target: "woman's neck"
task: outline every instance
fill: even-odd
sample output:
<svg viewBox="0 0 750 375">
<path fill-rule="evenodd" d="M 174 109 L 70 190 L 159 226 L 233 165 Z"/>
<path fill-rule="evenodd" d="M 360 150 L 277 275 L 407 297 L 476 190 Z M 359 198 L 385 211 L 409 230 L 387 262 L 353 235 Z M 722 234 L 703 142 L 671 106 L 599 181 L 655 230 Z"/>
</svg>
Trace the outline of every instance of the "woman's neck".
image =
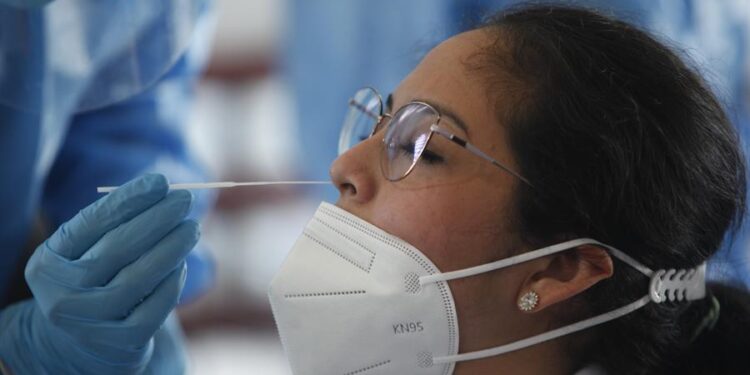
<svg viewBox="0 0 750 375">
<path fill-rule="evenodd" d="M 460 362 L 456 364 L 454 375 L 493 375 L 497 374 L 532 375 L 569 375 L 574 371 L 571 360 L 561 349 L 561 345 L 554 341 L 541 344 L 517 351 L 497 356 L 472 361 Z"/>
</svg>

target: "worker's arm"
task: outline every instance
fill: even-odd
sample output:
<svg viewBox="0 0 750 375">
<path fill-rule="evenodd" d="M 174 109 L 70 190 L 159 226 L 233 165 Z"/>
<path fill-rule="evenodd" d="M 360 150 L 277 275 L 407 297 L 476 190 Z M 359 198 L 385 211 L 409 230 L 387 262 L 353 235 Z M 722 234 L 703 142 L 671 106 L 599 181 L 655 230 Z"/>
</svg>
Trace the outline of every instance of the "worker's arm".
<svg viewBox="0 0 750 375">
<path fill-rule="evenodd" d="M 101 196 L 96 190 L 96 186 L 119 185 L 139 175 L 149 172 L 163 173 L 172 182 L 200 181 L 205 179 L 201 170 L 191 156 L 186 145 L 185 132 L 192 105 L 194 85 L 204 60 L 194 51 L 206 49 L 196 44 L 185 54 L 158 83 L 144 92 L 125 101 L 100 109 L 79 114 L 73 118 L 69 131 L 46 183 L 43 199 L 44 216 L 53 228 L 75 215 L 78 211 Z M 200 243 L 188 258 L 188 277 L 182 300 L 194 298 L 209 286 L 213 276 L 213 268 L 204 246 Z M 211 202 L 211 192 L 196 191 L 194 207 L 190 216 L 198 220 L 206 212 Z"/>
</svg>

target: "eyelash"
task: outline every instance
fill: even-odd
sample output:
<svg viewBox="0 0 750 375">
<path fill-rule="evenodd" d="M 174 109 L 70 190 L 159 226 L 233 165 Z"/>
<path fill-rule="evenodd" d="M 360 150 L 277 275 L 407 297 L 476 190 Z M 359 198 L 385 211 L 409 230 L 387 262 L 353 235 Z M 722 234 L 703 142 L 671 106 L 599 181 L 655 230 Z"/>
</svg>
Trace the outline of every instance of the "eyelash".
<svg viewBox="0 0 750 375">
<path fill-rule="evenodd" d="M 424 150 L 420 159 L 420 161 L 424 161 L 427 165 L 428 164 L 432 165 L 442 163 L 444 162 L 444 158 L 431 151 L 427 150 Z"/>
<path fill-rule="evenodd" d="M 426 149 L 422 151 L 419 161 L 429 165 L 439 164 L 444 162 L 444 158 L 432 151 Z M 402 145 L 400 148 L 402 153 L 409 155 L 414 154 L 410 151 L 414 149 L 413 143 L 408 145 Z"/>
</svg>

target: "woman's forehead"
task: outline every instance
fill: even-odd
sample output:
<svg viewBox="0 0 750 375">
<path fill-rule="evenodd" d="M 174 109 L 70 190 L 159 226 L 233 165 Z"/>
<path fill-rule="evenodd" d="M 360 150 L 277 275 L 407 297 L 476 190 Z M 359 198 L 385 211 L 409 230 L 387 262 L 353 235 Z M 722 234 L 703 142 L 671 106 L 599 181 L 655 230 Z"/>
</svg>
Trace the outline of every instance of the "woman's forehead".
<svg viewBox="0 0 750 375">
<path fill-rule="evenodd" d="M 485 32 L 471 31 L 454 36 L 443 42 L 431 50 L 418 65 L 402 82 L 397 91 L 405 91 L 423 96 L 435 92 L 435 96 L 454 92 L 456 96 L 464 95 L 468 91 L 479 85 L 479 81 L 471 75 L 467 68 L 467 62 L 486 45 L 487 38 Z"/>
<path fill-rule="evenodd" d="M 496 123 L 495 113 L 493 109 L 494 101 L 488 100 L 486 85 L 482 81 L 482 75 L 471 72 L 469 60 L 475 57 L 477 53 L 487 46 L 488 40 L 486 33 L 478 31 L 470 31 L 453 37 L 445 41 L 430 51 L 420 63 L 401 83 L 393 94 L 393 105 L 397 108 L 412 100 L 421 100 L 431 103 L 439 104 L 443 107 L 448 108 L 456 115 L 462 119 L 469 129 L 469 133 L 487 133 L 478 129 Z"/>
</svg>

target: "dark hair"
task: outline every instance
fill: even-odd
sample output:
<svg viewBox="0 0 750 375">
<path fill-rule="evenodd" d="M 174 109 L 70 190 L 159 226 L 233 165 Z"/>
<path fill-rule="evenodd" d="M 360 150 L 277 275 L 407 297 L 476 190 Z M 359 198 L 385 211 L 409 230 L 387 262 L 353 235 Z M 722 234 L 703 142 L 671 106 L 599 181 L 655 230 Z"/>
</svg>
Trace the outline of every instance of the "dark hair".
<svg viewBox="0 0 750 375">
<path fill-rule="evenodd" d="M 719 249 L 728 229 L 738 229 L 745 209 L 745 168 L 736 133 L 720 104 L 696 71 L 652 36 L 628 24 L 585 9 L 535 4 L 498 13 L 481 28 L 497 39 L 478 55 L 481 63 L 474 66 L 489 78 L 487 88 L 491 100 L 503 99 L 498 107 L 498 118 L 505 128 L 521 174 L 531 181 L 534 188 L 519 183 L 516 194 L 516 224 L 524 240 L 536 246 L 557 242 L 563 237 L 592 237 L 618 248 L 653 269 L 697 267 Z M 652 303 L 638 311 L 600 327 L 596 341 L 576 360 L 601 364 L 609 374 L 734 374 L 750 372 L 746 355 L 738 352 L 750 350 L 750 296 L 742 289 L 711 283 L 708 298 L 690 303 Z M 591 313 L 623 306 L 645 295 L 649 280 L 633 269 L 618 263 L 613 277 L 578 297 Z M 693 336 L 713 304 L 714 297 L 720 304 L 719 323 L 693 340 Z"/>
</svg>

